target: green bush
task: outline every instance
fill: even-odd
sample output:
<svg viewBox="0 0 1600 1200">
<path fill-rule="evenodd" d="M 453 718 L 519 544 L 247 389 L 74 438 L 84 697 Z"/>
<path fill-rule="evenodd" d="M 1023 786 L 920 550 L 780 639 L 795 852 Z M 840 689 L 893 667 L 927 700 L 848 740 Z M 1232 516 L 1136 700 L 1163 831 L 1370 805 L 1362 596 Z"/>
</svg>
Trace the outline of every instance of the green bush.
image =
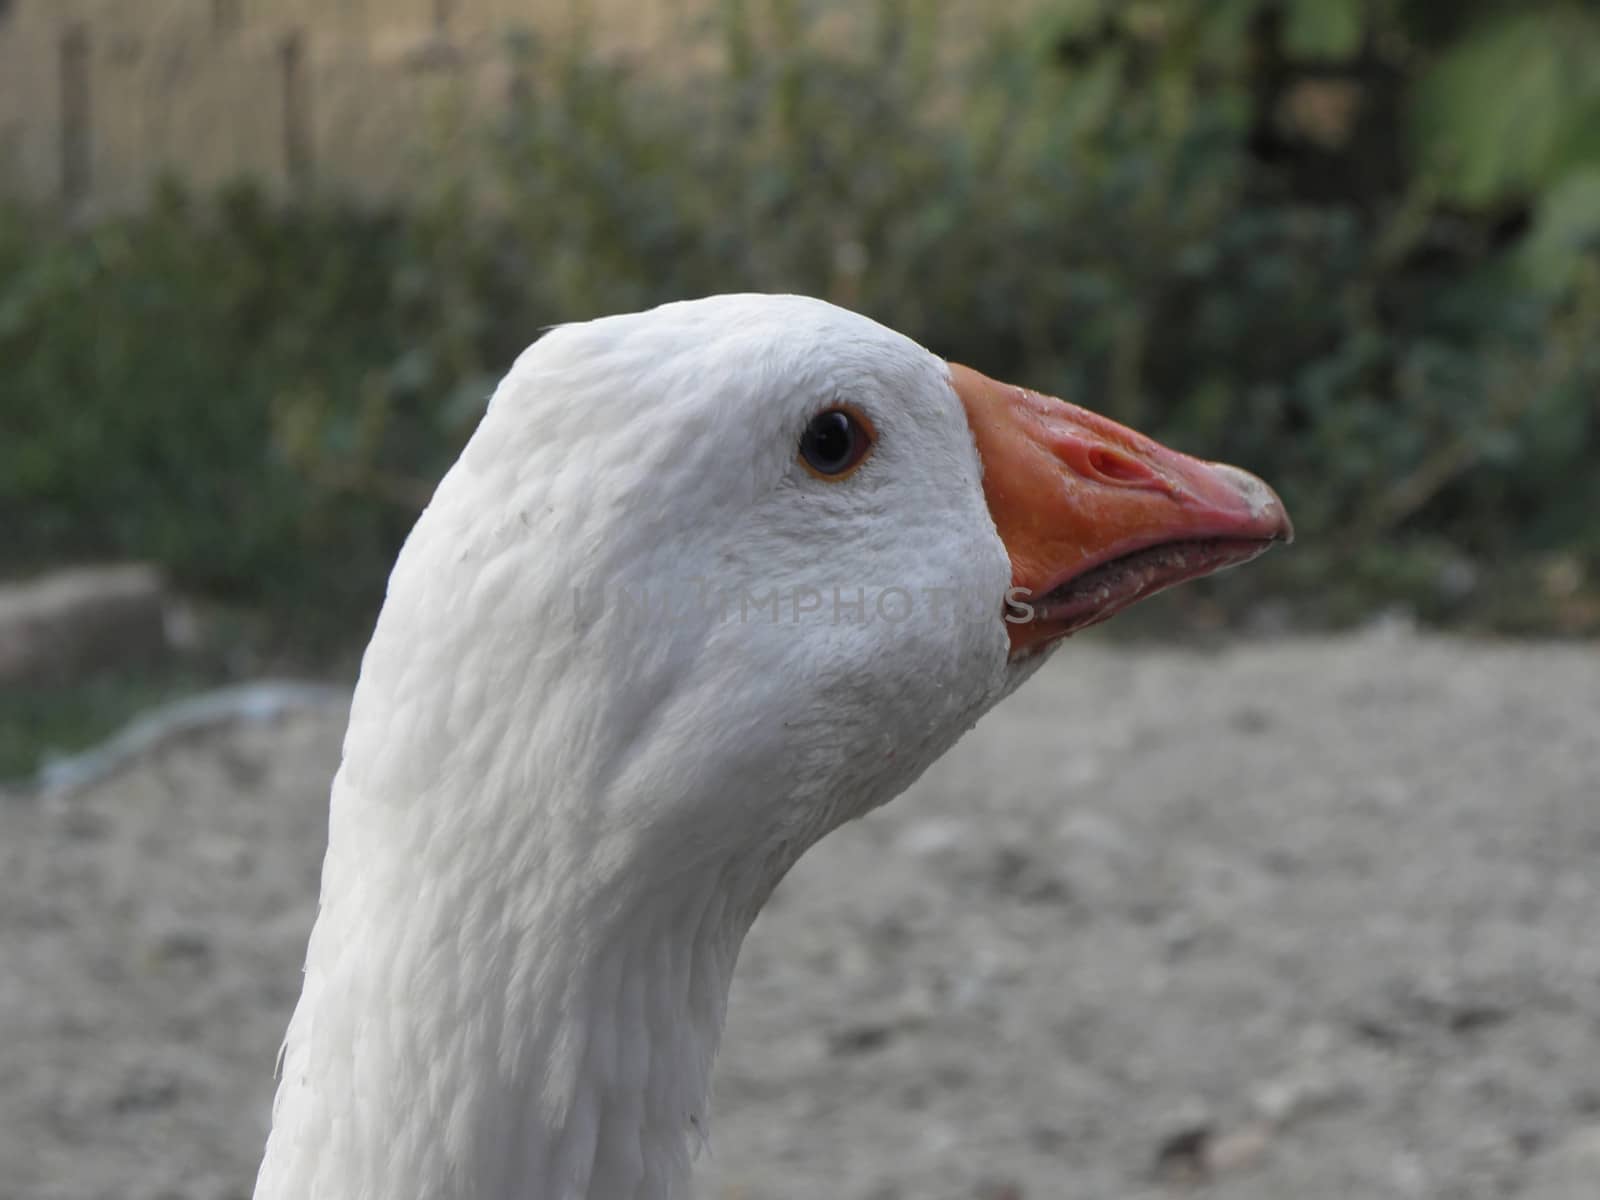
<svg viewBox="0 0 1600 1200">
<path fill-rule="evenodd" d="M 432 481 L 454 456 L 498 374 L 543 325 L 723 290 L 792 290 L 825 296 L 881 319 L 950 357 L 1091 405 L 1193 451 L 1255 468 L 1281 487 L 1303 535 L 1295 550 L 1209 593 L 1227 603 L 1276 589 L 1308 620 L 1342 620 L 1397 602 L 1434 619 L 1567 630 L 1600 627 L 1600 421 L 1600 269 L 1589 126 L 1557 121 L 1536 155 L 1483 149 L 1516 133 L 1487 118 L 1475 88 L 1500 31 L 1526 53 L 1536 38 L 1486 0 L 1445 21 L 1425 5 L 1297 0 L 1075 5 L 958 55 L 924 6 L 883 1 L 871 36 L 842 49 L 810 37 L 799 5 L 773 0 L 758 40 L 738 2 L 717 23 L 726 72 L 691 85 L 523 39 L 512 48 L 527 96 L 482 142 L 483 172 L 441 186 L 400 213 L 267 205 L 243 190 L 204 203 L 167 192 L 146 213 L 73 232 L 15 210 L 0 217 L 0 335 L 5 425 L 0 447 L 1 566 L 98 553 L 156 558 L 190 586 L 264 607 L 293 632 L 358 630 L 378 600 L 387 563 Z M 1545 54 L 1587 54 L 1582 17 Z M 1543 84 L 1515 93 L 1530 111 L 1560 95 Z"/>
<path fill-rule="evenodd" d="M 365 618 L 423 486 L 388 497 L 371 481 L 338 474 L 355 461 L 400 464 L 427 477 L 441 470 L 460 431 L 438 401 L 461 376 L 429 356 L 439 342 L 441 298 L 415 282 L 418 230 L 403 220 L 341 211 L 278 211 L 243 189 L 200 207 L 169 191 L 144 214 L 79 232 L 58 231 L 13 211 L 0 221 L 0 361 L 5 362 L 0 468 L 0 521 L 6 570 L 82 555 L 132 556 L 161 562 L 186 584 L 225 599 L 262 603 L 318 628 Z"/>
</svg>

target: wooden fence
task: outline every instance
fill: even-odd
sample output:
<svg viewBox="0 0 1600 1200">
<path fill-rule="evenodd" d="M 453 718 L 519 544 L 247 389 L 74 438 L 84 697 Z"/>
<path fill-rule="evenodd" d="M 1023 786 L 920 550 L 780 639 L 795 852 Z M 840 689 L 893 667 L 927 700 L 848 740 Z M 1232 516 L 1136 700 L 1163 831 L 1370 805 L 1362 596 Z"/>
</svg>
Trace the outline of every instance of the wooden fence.
<svg viewBox="0 0 1600 1200">
<path fill-rule="evenodd" d="M 279 197 L 326 193 L 361 199 L 394 198 L 415 190 L 420 174 L 458 168 L 450 159 L 473 142 L 462 135 L 503 107 L 519 85 L 512 38 L 525 32 L 549 42 L 570 37 L 580 27 L 599 53 L 637 60 L 644 69 L 683 68 L 683 57 L 656 53 L 664 45 L 680 46 L 734 3 L 745 3 L 755 32 L 785 4 L 810 8 L 822 36 L 851 39 L 884 3 L 933 8 L 946 45 L 971 44 L 981 27 L 1037 7 L 1039 0 L 994 5 L 991 0 L 0 0 L 0 192 L 60 205 L 75 215 L 136 206 L 168 174 L 200 189 L 250 177 Z"/>
<path fill-rule="evenodd" d="M 439 170 L 463 130 L 503 107 L 515 87 L 511 37 L 521 29 L 549 39 L 568 36 L 579 20 L 606 53 L 641 54 L 714 8 L 704 0 L 52 0 L 0 0 L 0 191 L 90 214 L 139 204 L 165 174 L 202 189 L 247 176 L 280 196 L 322 191 L 371 199 L 404 194 L 422 172 Z"/>
</svg>

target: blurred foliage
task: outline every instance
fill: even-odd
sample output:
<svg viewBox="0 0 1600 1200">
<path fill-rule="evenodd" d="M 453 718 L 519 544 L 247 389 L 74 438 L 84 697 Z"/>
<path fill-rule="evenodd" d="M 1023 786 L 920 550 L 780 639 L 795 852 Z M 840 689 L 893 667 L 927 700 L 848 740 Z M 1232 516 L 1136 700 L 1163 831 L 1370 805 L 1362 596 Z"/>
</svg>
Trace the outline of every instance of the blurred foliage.
<svg viewBox="0 0 1600 1200">
<path fill-rule="evenodd" d="M 1304 621 L 1342 621 L 1396 602 L 1435 620 L 1560 630 L 1600 629 L 1600 19 L 1590 7 L 1556 0 L 1426 3 L 1422 0 L 1065 0 L 972 49 L 940 30 L 937 5 L 878 0 L 867 38 L 825 37 L 800 0 L 732 0 L 661 73 L 521 36 L 510 49 L 521 99 L 483 141 L 484 172 L 432 184 L 402 213 L 266 204 L 245 188 L 202 203 L 168 190 L 145 213 L 74 230 L 17 209 L 0 214 L 1 567 L 96 554 L 154 558 L 195 589 L 267 607 L 285 635 L 311 643 L 360 631 L 376 606 L 388 562 L 431 485 L 461 446 L 497 376 L 543 325 L 723 290 L 807 291 L 863 311 L 953 358 L 1101 409 L 1187 449 L 1259 470 L 1281 488 L 1303 535 L 1297 548 L 1197 596 L 1225 606 L 1274 588 Z"/>
</svg>

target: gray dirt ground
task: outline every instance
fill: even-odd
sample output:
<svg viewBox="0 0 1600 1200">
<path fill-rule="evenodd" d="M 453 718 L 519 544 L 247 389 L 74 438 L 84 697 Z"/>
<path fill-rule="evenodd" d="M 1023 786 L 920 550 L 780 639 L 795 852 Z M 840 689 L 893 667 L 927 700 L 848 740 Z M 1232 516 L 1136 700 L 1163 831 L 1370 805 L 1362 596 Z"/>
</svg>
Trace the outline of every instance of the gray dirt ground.
<svg viewBox="0 0 1600 1200">
<path fill-rule="evenodd" d="M 1475 644 L 1390 631 L 1338 639 L 1290 639 L 1215 653 L 1078 644 L 974 733 L 909 795 L 816 849 L 781 889 L 745 947 L 717 1078 L 717 1122 L 700 1192 L 711 1200 L 996 1200 L 1197 1196 L 1250 1200 L 1392 1197 L 1600 1199 L 1600 647 Z M 326 790 L 342 731 L 336 709 L 187 736 L 79 795 L 0 799 L 0 1198 L 245 1198 L 265 1128 L 275 1050 L 293 998 L 318 875 Z"/>
</svg>

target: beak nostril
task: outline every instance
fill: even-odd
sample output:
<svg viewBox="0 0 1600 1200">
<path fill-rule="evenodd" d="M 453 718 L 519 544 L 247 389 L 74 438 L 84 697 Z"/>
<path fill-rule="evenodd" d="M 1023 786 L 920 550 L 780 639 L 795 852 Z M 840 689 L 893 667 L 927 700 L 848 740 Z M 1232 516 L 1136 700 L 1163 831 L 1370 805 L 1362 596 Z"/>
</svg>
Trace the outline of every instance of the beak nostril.
<svg viewBox="0 0 1600 1200">
<path fill-rule="evenodd" d="M 1096 447 L 1088 454 L 1088 464 L 1094 473 L 1107 482 L 1118 484 L 1137 484 L 1149 482 L 1154 478 L 1153 472 L 1146 466 L 1134 458 L 1104 447 Z"/>
</svg>

